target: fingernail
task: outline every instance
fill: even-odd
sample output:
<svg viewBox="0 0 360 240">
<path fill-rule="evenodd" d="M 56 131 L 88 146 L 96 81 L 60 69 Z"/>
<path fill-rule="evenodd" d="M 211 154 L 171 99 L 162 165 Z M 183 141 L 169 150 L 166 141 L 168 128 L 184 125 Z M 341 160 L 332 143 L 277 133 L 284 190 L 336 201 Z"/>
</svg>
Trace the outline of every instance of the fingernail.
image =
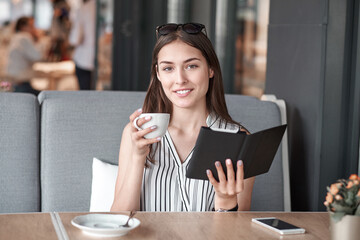
<svg viewBox="0 0 360 240">
<path fill-rule="evenodd" d="M 145 120 L 150 120 L 151 118 L 151 116 L 147 116 L 146 115 Z"/>
<path fill-rule="evenodd" d="M 139 112 L 142 112 L 142 108 L 140 108 L 136 110 Z"/>
<path fill-rule="evenodd" d="M 243 165 L 243 161 L 241 160 L 240 160 L 236 163 L 238 163 L 238 167 L 239 166 Z"/>
<path fill-rule="evenodd" d="M 230 159 L 226 159 L 226 163 L 227 165 L 231 165 L 231 160 Z"/>
<path fill-rule="evenodd" d="M 210 175 L 210 170 L 208 168 L 206 171 L 207 175 Z"/>
<path fill-rule="evenodd" d="M 152 130 L 157 128 L 157 126 L 155 125 L 153 126 L 151 126 L 151 128 Z"/>
<path fill-rule="evenodd" d="M 220 162 L 218 161 L 216 161 L 215 164 L 217 167 L 220 167 Z"/>
<path fill-rule="evenodd" d="M 161 137 L 159 137 L 155 138 L 159 141 L 161 140 Z"/>
</svg>

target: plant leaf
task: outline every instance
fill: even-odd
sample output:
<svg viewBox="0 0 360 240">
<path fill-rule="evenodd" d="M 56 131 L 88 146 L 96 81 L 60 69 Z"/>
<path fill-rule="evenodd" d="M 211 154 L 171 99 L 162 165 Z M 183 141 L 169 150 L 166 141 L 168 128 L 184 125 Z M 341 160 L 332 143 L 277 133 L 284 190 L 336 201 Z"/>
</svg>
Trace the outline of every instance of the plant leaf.
<svg viewBox="0 0 360 240">
<path fill-rule="evenodd" d="M 343 212 L 345 214 L 351 214 L 352 216 L 354 209 L 354 207 L 346 206 L 345 204 L 345 206 L 341 203 L 340 203 L 335 202 L 331 204 L 331 208 L 335 209 L 334 212 Z"/>
<path fill-rule="evenodd" d="M 355 212 L 354 215 L 360 216 L 360 203 L 357 207 Z"/>
<path fill-rule="evenodd" d="M 347 195 L 345 199 L 345 203 L 350 206 L 355 204 L 355 196 L 354 192 L 350 191 L 347 193 Z"/>
<path fill-rule="evenodd" d="M 335 223 L 338 222 L 346 215 L 345 212 L 332 212 L 330 216 L 331 216 L 332 219 Z"/>
</svg>

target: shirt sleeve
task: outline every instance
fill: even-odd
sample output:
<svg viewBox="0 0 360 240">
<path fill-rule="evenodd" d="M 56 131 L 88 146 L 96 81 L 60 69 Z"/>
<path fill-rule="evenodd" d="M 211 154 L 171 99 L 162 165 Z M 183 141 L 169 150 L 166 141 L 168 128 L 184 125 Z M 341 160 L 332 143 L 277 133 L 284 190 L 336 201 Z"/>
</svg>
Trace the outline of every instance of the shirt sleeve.
<svg viewBox="0 0 360 240">
<path fill-rule="evenodd" d="M 43 56 L 42 52 L 34 43 L 31 38 L 32 37 L 26 37 L 28 38 L 24 38 L 21 40 L 21 44 L 23 47 L 26 58 L 32 62 L 34 62 L 42 60 Z"/>
</svg>

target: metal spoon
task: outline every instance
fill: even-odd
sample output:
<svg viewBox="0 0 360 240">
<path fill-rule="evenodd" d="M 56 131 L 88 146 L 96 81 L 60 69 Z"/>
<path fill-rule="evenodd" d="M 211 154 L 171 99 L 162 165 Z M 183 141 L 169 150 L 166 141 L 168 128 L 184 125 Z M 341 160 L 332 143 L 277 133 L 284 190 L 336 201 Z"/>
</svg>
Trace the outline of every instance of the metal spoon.
<svg viewBox="0 0 360 240">
<path fill-rule="evenodd" d="M 122 225 L 119 226 L 121 227 L 130 227 L 129 224 L 129 220 L 135 215 L 137 211 L 133 210 L 132 210 L 129 215 L 128 219 L 126 223 Z"/>
</svg>

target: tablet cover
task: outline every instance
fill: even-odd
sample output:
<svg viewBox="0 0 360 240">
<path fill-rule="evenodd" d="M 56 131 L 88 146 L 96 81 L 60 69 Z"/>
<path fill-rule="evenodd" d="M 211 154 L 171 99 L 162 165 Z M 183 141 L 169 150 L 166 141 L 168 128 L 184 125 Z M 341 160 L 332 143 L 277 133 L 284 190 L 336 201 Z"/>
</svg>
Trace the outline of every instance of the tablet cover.
<svg viewBox="0 0 360 240">
<path fill-rule="evenodd" d="M 229 158 L 232 160 L 235 171 L 236 173 L 236 164 L 238 160 L 242 160 L 244 165 L 244 179 L 268 172 L 280 144 L 287 125 L 283 125 L 267 129 L 248 135 L 244 132 L 232 133 L 212 130 L 208 127 L 201 127 L 194 149 L 194 151 L 187 170 L 186 177 L 190 178 L 208 180 L 206 173 L 207 168 L 211 170 L 216 180 L 218 180 L 218 175 L 215 166 L 215 161 L 220 161 L 226 176 L 226 169 L 225 160 Z"/>
</svg>

